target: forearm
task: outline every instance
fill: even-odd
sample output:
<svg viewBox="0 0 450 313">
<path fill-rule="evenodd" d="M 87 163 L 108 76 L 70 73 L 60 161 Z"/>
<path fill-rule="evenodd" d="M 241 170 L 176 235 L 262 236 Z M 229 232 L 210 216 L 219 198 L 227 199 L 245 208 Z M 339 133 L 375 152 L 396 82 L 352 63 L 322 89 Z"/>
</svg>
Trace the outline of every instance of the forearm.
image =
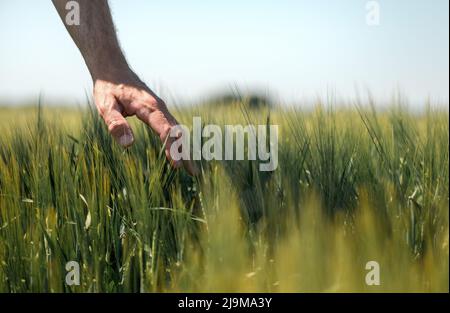
<svg viewBox="0 0 450 313">
<path fill-rule="evenodd" d="M 164 144 L 166 156 L 172 163 L 176 167 L 184 166 L 194 176 L 198 171 L 189 160 L 173 160 L 170 153 L 171 146 L 175 140 L 171 135 L 172 128 L 178 124 L 176 120 L 169 112 L 164 102 L 153 93 L 130 69 L 120 48 L 113 23 L 107 0 L 77 0 L 79 7 L 79 25 L 69 25 L 66 21 L 66 17 L 69 12 L 66 6 L 69 0 L 52 0 L 62 20 L 81 53 L 93 78 L 94 86 L 94 100 L 98 110 L 105 122 L 110 133 L 121 146 L 126 147 L 130 146 L 134 140 L 133 132 L 125 117 L 135 115 L 142 121 L 151 127 L 158 135 Z"/>
<path fill-rule="evenodd" d="M 98 79 L 108 80 L 129 69 L 125 58 L 120 48 L 107 0 L 78 0 L 80 11 L 80 25 L 67 25 L 65 19 L 68 12 L 66 9 L 67 0 L 52 0 L 64 24 L 80 51 L 85 61 L 94 81 Z"/>
</svg>

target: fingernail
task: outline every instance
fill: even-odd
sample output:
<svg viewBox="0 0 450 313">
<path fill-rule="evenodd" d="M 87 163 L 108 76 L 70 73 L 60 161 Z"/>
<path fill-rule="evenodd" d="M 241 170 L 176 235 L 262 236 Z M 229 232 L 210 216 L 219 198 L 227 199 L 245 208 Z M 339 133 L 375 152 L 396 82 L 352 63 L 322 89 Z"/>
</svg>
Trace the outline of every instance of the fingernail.
<svg viewBox="0 0 450 313">
<path fill-rule="evenodd" d="M 127 133 L 123 135 L 119 138 L 119 144 L 124 147 L 128 147 L 129 146 L 133 143 L 134 139 L 132 134 L 131 133 Z"/>
</svg>

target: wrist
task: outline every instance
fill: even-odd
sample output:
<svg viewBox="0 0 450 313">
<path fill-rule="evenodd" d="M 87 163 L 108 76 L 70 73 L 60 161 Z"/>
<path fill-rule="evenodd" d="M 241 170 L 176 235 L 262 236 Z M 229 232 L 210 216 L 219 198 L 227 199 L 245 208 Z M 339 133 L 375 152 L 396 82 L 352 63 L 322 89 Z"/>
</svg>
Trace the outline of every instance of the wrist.
<svg viewBox="0 0 450 313">
<path fill-rule="evenodd" d="M 86 62 L 88 66 L 92 79 L 94 83 L 98 80 L 103 80 L 113 82 L 125 79 L 133 74 L 123 55 L 115 56 L 109 56 L 101 55 L 103 56 L 96 57 L 90 62 Z"/>
<path fill-rule="evenodd" d="M 94 83 L 99 80 L 107 81 L 117 83 L 128 80 L 132 76 L 132 72 L 128 66 L 124 65 L 110 64 L 106 63 L 101 66 L 97 66 L 94 68 L 90 69 L 91 76 Z"/>
</svg>

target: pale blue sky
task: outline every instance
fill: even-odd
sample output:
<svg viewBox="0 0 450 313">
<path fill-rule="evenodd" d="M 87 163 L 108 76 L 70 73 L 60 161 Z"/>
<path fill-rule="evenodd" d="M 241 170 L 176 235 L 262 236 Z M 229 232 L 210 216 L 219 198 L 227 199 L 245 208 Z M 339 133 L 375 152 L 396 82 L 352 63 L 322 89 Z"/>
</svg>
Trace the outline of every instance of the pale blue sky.
<svg viewBox="0 0 450 313">
<path fill-rule="evenodd" d="M 372 27 L 366 26 L 365 0 L 261 0 L 195 1 L 169 0 L 159 1 L 137 0 L 110 0 L 122 47 L 131 65 L 142 78 L 166 97 L 181 100 L 201 99 L 219 90 L 228 88 L 236 84 L 242 88 L 256 88 L 269 89 L 286 102 L 325 94 L 327 90 L 335 90 L 340 97 L 354 96 L 355 85 L 370 88 L 376 98 L 387 99 L 397 87 L 414 103 L 421 104 L 429 96 L 438 101 L 449 103 L 449 0 L 379 0 L 381 11 L 380 26 Z M 69 102 L 83 101 L 85 89 L 90 91 L 91 85 L 88 72 L 79 53 L 66 32 L 49 0 L 0 0 L 0 98 L 5 102 L 36 98 L 41 90 L 47 99 L 62 99 Z"/>
</svg>

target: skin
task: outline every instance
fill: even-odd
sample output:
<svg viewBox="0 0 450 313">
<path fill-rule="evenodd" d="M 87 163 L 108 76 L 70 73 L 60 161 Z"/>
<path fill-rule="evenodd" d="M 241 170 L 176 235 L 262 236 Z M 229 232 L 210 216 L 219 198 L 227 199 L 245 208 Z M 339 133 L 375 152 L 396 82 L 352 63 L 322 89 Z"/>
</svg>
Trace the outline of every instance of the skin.
<svg viewBox="0 0 450 313">
<path fill-rule="evenodd" d="M 134 141 L 133 132 L 125 117 L 135 116 L 153 129 L 165 145 L 165 152 L 168 159 L 175 168 L 183 167 L 192 175 L 198 174 L 198 170 L 190 160 L 173 161 L 170 154 L 170 147 L 177 138 L 169 136 L 171 129 L 179 123 L 169 111 L 165 103 L 148 87 L 139 78 L 131 69 L 127 62 L 119 44 L 107 0 L 78 0 L 80 11 L 80 25 L 69 25 L 65 22 L 66 16 L 69 12 L 66 8 L 68 0 L 52 0 L 53 3 L 65 26 L 81 53 L 92 77 L 94 101 L 99 112 L 116 142 L 125 148 L 131 146 Z"/>
</svg>

